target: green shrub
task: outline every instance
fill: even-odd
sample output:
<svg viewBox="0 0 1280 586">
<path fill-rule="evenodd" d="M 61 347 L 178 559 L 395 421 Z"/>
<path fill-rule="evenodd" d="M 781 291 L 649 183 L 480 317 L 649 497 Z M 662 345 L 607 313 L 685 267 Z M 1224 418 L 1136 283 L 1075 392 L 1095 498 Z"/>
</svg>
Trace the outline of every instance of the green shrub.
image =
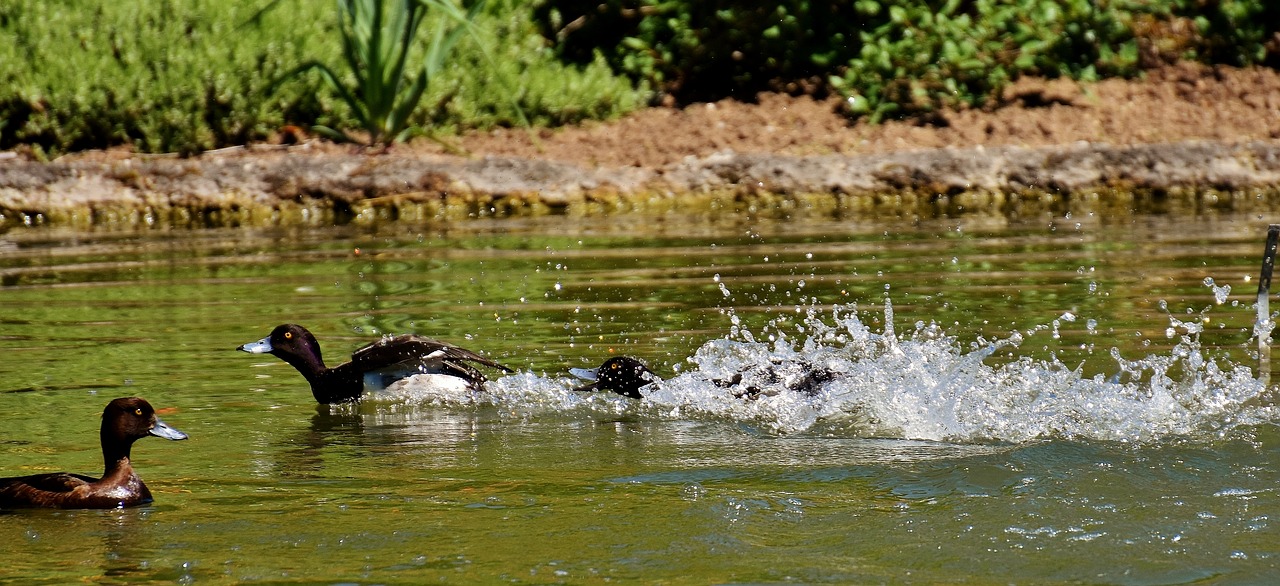
<svg viewBox="0 0 1280 586">
<path fill-rule="evenodd" d="M 0 4 L 0 117 L 9 122 L 0 148 L 27 142 L 55 152 L 130 143 L 142 150 L 191 152 L 263 136 L 287 118 L 319 117 L 327 107 L 314 87 L 300 86 L 267 100 L 261 97 L 266 84 L 300 62 L 295 49 L 311 38 L 332 36 L 332 14 L 314 12 L 268 18 L 256 27 L 239 27 L 255 13 L 251 3 L 207 3 L 194 0 L 157 0 L 150 2 L 119 2 L 15 0 Z"/>
<path fill-rule="evenodd" d="M 387 0 L 338 0 L 340 31 L 347 76 L 355 82 L 347 85 L 335 70 L 322 62 L 313 60 L 305 63 L 281 79 L 288 79 L 309 71 L 318 73 L 329 89 L 339 97 L 366 133 L 370 144 L 388 144 L 403 140 L 408 133 L 410 116 L 418 109 L 420 101 L 430 82 L 447 62 L 459 37 L 469 29 L 480 4 L 465 13 L 449 0 L 401 0 L 393 5 Z M 443 20 L 438 20 L 425 50 L 415 50 L 420 44 L 418 30 L 429 9 L 433 12 L 443 13 Z M 315 125 L 316 130 L 329 137 L 343 141 L 354 140 L 344 130 Z"/>
<path fill-rule="evenodd" d="M 1139 74 L 1144 63 L 1143 49 L 1159 54 L 1161 49 L 1137 34 L 1165 34 L 1180 27 L 1165 26 L 1178 21 L 1192 22 L 1191 33 L 1163 44 L 1177 53 L 1166 58 L 1188 58 L 1245 65 L 1263 62 L 1280 51 L 1280 4 L 1267 0 L 839 0 L 832 2 L 789 0 L 767 5 L 737 3 L 720 0 L 545 0 L 536 11 L 538 21 L 566 59 L 583 62 L 599 50 L 614 68 L 683 102 L 712 100 L 728 97 L 751 99 L 758 91 L 775 90 L 821 94 L 833 90 L 845 96 L 851 113 L 873 117 L 916 114 L 944 107 L 987 104 L 1008 81 L 1021 75 L 1066 76 L 1082 79 Z"/>
<path fill-rule="evenodd" d="M 877 25 L 859 33 L 860 54 L 849 60 L 843 71 L 832 75 L 830 83 L 848 97 L 849 110 L 856 114 L 869 114 L 874 121 L 891 112 L 918 113 L 940 108 L 981 105 L 1015 77 L 1028 74 L 1093 79 L 1103 76 L 1129 76 L 1138 73 L 1138 45 L 1128 21 L 1136 8 L 1121 1 L 1091 0 L 977 0 L 967 4 L 952 0 L 935 9 L 926 3 L 898 3 L 882 7 L 873 1 L 859 3 L 875 10 L 866 18 Z"/>
<path fill-rule="evenodd" d="M 1199 38 L 1193 44 L 1193 55 L 1209 62 L 1224 63 L 1240 66 L 1265 63 L 1273 67 L 1280 67 L 1280 40 L 1276 36 L 1280 31 L 1280 3 L 1273 0 L 1176 0 L 1174 15 L 1194 21 Z"/>
<path fill-rule="evenodd" d="M 414 121 L 419 127 L 448 129 L 460 124 L 470 127 L 514 126 L 524 115 L 534 126 L 557 126 L 591 120 L 611 119 L 645 105 L 648 100 L 647 83 L 634 84 L 626 77 L 615 73 L 600 54 L 582 64 L 563 63 L 548 41 L 539 34 L 526 8 L 514 9 L 500 7 L 477 18 L 475 30 L 478 36 L 475 43 L 464 42 L 441 81 L 428 92 L 426 103 L 437 107 L 421 109 Z M 478 43 L 491 51 L 489 58 L 470 48 Z"/>
<path fill-rule="evenodd" d="M 341 58 L 341 37 L 334 3 L 323 0 L 114 0 L 11 0 L 0 3 L 0 122 L 0 150 L 24 144 L 53 153 L 126 144 L 144 152 L 191 152 L 265 139 L 284 124 L 351 129 L 362 127 L 350 108 L 326 90 L 319 75 L 305 74 L 268 93 L 268 85 L 309 59 L 334 64 Z M 561 65 L 538 33 L 527 7 L 515 1 L 495 1 L 475 20 L 480 34 L 500 49 L 495 74 L 475 43 L 461 43 L 454 58 L 423 95 L 425 107 L 410 116 L 413 125 L 432 124 L 457 129 L 520 124 L 518 104 L 537 120 L 551 123 L 588 117 L 616 116 L 644 102 L 644 96 L 626 79 L 615 76 L 601 63 L 582 67 Z M 554 86 L 579 88 L 557 94 Z M 503 60 L 515 49 L 518 59 Z M 433 27 L 430 15 L 423 27 Z"/>
<path fill-rule="evenodd" d="M 598 51 L 616 69 L 686 102 L 718 99 L 729 95 L 749 99 L 762 90 L 786 90 L 789 83 L 822 82 L 826 75 L 857 51 L 847 43 L 856 32 L 849 24 L 859 21 L 858 9 L 850 2 L 815 2 L 745 3 L 722 0 L 684 0 L 625 2 L 620 0 L 546 0 L 535 12 L 546 36 L 558 40 L 557 50 L 569 61 L 583 63 L 594 59 Z"/>
</svg>

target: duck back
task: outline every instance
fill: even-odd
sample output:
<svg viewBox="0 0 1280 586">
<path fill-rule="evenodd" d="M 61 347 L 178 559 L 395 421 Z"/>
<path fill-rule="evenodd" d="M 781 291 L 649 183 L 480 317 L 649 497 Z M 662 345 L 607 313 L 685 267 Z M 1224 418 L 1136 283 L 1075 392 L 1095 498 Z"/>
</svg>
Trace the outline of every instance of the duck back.
<svg viewBox="0 0 1280 586">
<path fill-rule="evenodd" d="M 0 508 L 82 508 L 99 509 L 129 507 L 152 502 L 153 498 L 144 483 L 129 469 L 126 474 L 115 474 L 101 480 L 78 474 L 64 472 L 5 478 L 0 478 Z"/>
</svg>

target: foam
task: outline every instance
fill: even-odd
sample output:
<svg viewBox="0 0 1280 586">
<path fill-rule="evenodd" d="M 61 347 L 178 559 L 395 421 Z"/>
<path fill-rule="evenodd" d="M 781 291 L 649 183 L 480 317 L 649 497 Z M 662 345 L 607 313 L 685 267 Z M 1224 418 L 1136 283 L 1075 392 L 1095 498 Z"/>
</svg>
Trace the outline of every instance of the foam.
<svg viewBox="0 0 1280 586">
<path fill-rule="evenodd" d="M 666 419 L 710 419 L 743 423 L 773 434 L 809 433 L 843 437 L 871 437 L 968 443 L 1079 439 L 1145 443 L 1175 436 L 1214 437 L 1237 425 L 1273 421 L 1276 412 L 1266 402 L 1266 389 L 1247 366 L 1208 358 L 1200 344 L 1202 319 L 1182 321 L 1171 315 L 1167 334 L 1178 341 L 1169 352 L 1129 360 L 1112 348 L 1116 374 L 1087 376 L 1056 359 L 1017 356 L 1017 350 L 1027 339 L 1078 317 L 1067 313 L 1038 328 L 993 340 L 980 339 L 967 348 L 937 324 L 920 322 L 903 335 L 894 330 L 892 302 L 885 298 L 883 331 L 875 332 L 858 317 L 857 306 L 809 307 L 794 338 L 773 327 L 757 335 L 745 330 L 730 310 L 731 329 L 724 337 L 708 341 L 691 356 L 679 375 L 645 389 L 644 400 L 635 401 L 607 393 L 577 393 L 570 378 L 521 373 L 488 382 L 483 391 L 451 395 L 419 395 L 410 381 L 395 388 L 387 400 L 454 406 L 488 405 L 516 415 L 531 416 L 549 412 L 620 415 Z M 816 367 L 839 374 L 809 394 L 788 390 L 788 385 Z M 739 397 L 722 382 L 741 374 L 740 388 L 754 386 L 761 396 L 753 400 Z M 772 367 L 771 377 L 761 376 L 761 364 Z M 988 360 L 999 351 L 1001 360 Z"/>
</svg>

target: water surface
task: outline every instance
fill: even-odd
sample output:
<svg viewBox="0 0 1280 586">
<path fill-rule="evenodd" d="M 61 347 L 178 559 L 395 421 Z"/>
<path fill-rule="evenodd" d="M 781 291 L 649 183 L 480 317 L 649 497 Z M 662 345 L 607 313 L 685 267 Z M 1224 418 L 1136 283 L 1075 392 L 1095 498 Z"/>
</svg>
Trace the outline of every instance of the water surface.
<svg viewBox="0 0 1280 586">
<path fill-rule="evenodd" d="M 1254 379 L 1253 299 L 1267 218 L 1240 215 L 1095 217 L 1089 215 L 1010 222 L 977 218 L 879 223 L 845 220 L 515 219 L 432 225 L 100 233 L 16 230 L 0 235 L 0 417 L 0 475 L 101 469 L 96 430 L 101 409 L 114 396 L 143 395 L 190 441 L 140 440 L 135 463 L 157 500 L 152 506 L 120 511 L 23 511 L 0 513 L 0 578 L 19 582 L 578 583 L 657 581 L 672 583 L 1119 583 L 1266 582 L 1280 564 L 1277 529 L 1280 440 L 1264 386 Z M 301 377 L 281 361 L 233 351 L 283 322 L 301 323 L 317 334 L 331 363 L 385 333 L 415 332 L 484 352 L 519 372 L 492 380 L 485 393 L 442 396 L 405 386 L 349 406 L 317 407 Z M 640 356 L 668 380 L 642 401 L 573 392 L 568 367 L 590 367 L 619 352 Z M 711 381 L 768 363 L 787 375 L 819 364 L 841 373 L 811 397 L 776 388 L 755 402 L 736 398 Z"/>
</svg>

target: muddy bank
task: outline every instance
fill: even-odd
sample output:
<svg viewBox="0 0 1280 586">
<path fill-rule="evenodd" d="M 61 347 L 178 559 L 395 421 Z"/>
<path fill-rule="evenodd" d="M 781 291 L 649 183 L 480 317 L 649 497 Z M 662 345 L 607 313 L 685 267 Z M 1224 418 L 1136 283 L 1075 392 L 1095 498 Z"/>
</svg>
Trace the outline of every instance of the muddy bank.
<svg viewBox="0 0 1280 586">
<path fill-rule="evenodd" d="M 181 159 L 116 152 L 78 153 L 49 164 L 0 153 L 0 227 L 27 224 L 128 227 L 134 225 L 212 226 L 422 220 L 556 213 L 578 215 L 630 212 L 683 216 L 736 210 L 754 214 L 908 218 L 982 214 L 1008 219 L 1046 213 L 1105 211 L 1107 217 L 1138 212 L 1280 211 L 1280 72 L 1267 68 L 1237 68 L 1180 63 L 1147 72 L 1139 79 L 1110 79 L 1092 83 L 1023 78 L 1007 88 L 991 108 L 938 112 L 924 119 L 891 121 L 873 125 L 841 115 L 838 101 L 765 93 L 748 102 L 725 100 L 681 108 L 646 108 L 617 120 L 556 129 L 475 131 L 437 141 L 418 140 L 379 155 L 315 140 L 291 147 L 256 145 Z"/>
<path fill-rule="evenodd" d="M 983 213 L 1010 215 L 1096 206 L 1136 209 L 1159 207 L 1269 210 L 1280 206 L 1280 140 L 1260 140 L 1234 144 L 1204 141 L 1122 146 L 1084 143 L 1042 147 L 969 147 L 854 155 L 788 156 L 723 152 L 657 167 L 599 166 L 516 157 L 467 158 L 421 154 L 357 154 L 313 151 L 307 147 L 239 149 L 187 159 L 145 157 L 41 163 L 11 159 L 0 163 L 0 208 L 5 224 L 106 225 L 152 224 L 181 226 L 368 221 L 383 219 L 446 219 L 476 216 L 634 211 L 697 214 L 732 205 L 787 214 L 804 212 L 896 216 Z"/>
</svg>

